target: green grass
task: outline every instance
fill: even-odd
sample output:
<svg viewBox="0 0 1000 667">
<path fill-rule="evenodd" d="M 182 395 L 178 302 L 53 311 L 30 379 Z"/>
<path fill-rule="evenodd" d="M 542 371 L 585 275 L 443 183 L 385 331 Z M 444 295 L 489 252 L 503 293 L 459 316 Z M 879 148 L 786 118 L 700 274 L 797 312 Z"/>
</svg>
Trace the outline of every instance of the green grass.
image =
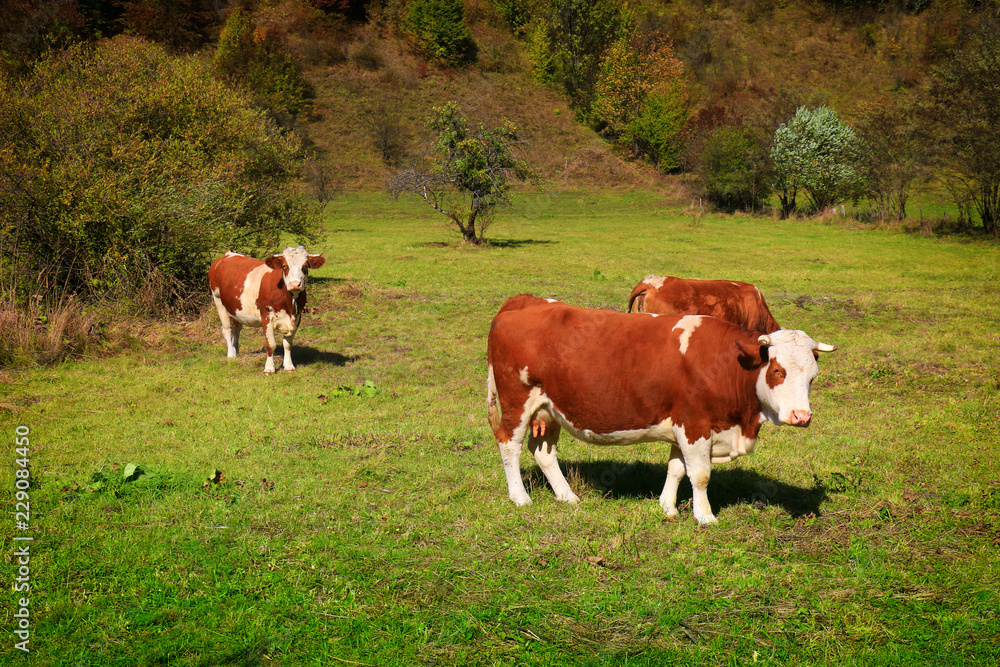
<svg viewBox="0 0 1000 667">
<path fill-rule="evenodd" d="M 993 665 L 1000 658 L 999 465 L 1000 367 L 996 361 L 1000 252 L 996 245 L 793 221 L 705 217 L 699 225 L 648 194 L 523 193 L 490 232 L 495 245 L 477 250 L 457 244 L 433 210 L 372 194 L 338 199 L 328 208 L 327 237 L 314 248 L 329 259 L 309 284 L 310 315 L 295 342 L 296 373 L 264 377 L 260 333 L 244 329 L 243 358 L 228 362 L 213 311 L 194 324 L 169 326 L 166 348 L 19 372 L 0 385 L 0 426 L 11 459 L 0 467 L 0 489 L 12 499 L 15 426 L 31 427 L 32 665 L 509 664 L 538 665 Z M 587 306 L 623 309 L 631 287 L 649 273 L 746 280 L 759 285 L 779 322 L 839 347 L 824 358 L 813 392 L 814 425 L 808 430 L 763 428 L 756 454 L 716 468 L 708 491 L 720 525 L 700 528 L 684 502 L 681 521 L 666 522 L 657 503 L 669 453 L 659 444 L 603 449 L 564 438 L 560 460 L 582 505 L 556 503 L 529 455 L 521 462 L 534 505 L 519 509 L 507 500 L 502 467 L 485 418 L 485 337 L 491 317 L 508 296 L 527 291 Z M 13 502 L 1 526 L 7 572 L 15 571 Z M 0 662 L 15 664 L 14 636 L 0 644 Z M 15 593 L 4 594 L 4 620 L 12 627 Z M 129 462 L 146 473 L 131 481 L 122 478 Z"/>
</svg>

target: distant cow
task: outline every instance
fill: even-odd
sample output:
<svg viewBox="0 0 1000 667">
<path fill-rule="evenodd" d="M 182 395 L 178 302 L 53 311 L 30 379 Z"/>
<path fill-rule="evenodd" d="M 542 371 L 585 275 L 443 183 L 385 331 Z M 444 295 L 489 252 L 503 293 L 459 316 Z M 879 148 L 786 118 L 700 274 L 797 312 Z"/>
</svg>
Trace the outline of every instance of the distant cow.
<svg viewBox="0 0 1000 667">
<path fill-rule="evenodd" d="M 276 345 L 275 333 L 281 335 L 284 352 L 283 371 L 295 371 L 291 356 L 292 340 L 301 322 L 306 302 L 306 286 L 309 269 L 319 269 L 326 261 L 320 254 L 308 254 L 302 246 L 295 248 L 286 248 L 282 253 L 267 257 L 264 261 L 231 252 L 213 262 L 208 275 L 212 295 L 221 321 L 223 336 L 227 346 L 227 357 L 236 357 L 239 350 L 239 337 L 243 325 L 264 328 L 267 356 L 264 372 L 268 374 L 275 372 L 273 356 Z"/>
<path fill-rule="evenodd" d="M 666 315 L 706 315 L 726 320 L 751 331 L 770 333 L 781 328 L 772 316 L 760 291 L 752 284 L 736 281 L 687 279 L 649 275 L 633 289 L 628 302 L 628 311 L 655 313 Z"/>
<path fill-rule="evenodd" d="M 694 493 L 693 514 L 699 523 L 715 523 L 706 492 L 712 466 L 752 452 L 763 421 L 805 427 L 812 419 L 809 398 L 810 384 L 818 372 L 818 352 L 833 351 L 833 346 L 815 342 L 802 331 L 781 330 L 768 334 L 748 331 L 721 319 L 704 316 L 631 315 L 613 311 L 585 309 L 523 294 L 509 299 L 493 320 L 488 339 L 487 414 L 499 446 L 510 497 L 518 506 L 530 503 L 518 466 L 522 444 L 525 440 L 559 500 L 579 502 L 559 469 L 555 451 L 561 428 L 574 437 L 597 445 L 617 445 L 656 441 L 672 443 L 666 482 L 659 502 L 669 517 L 677 517 L 676 498 L 679 482 L 687 473 Z"/>
</svg>

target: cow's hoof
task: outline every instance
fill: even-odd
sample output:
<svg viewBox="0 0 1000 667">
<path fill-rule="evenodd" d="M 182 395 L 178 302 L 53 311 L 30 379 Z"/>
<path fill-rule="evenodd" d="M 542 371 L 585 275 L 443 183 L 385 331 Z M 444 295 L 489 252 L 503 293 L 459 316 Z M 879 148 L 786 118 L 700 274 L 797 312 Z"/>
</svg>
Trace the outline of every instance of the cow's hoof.
<svg viewBox="0 0 1000 667">
<path fill-rule="evenodd" d="M 291 367 L 289 368 L 283 368 L 282 371 L 288 373 L 293 372 L 297 369 L 295 367 Z"/>
<path fill-rule="evenodd" d="M 696 517 L 699 524 L 703 526 L 717 525 L 718 521 L 716 517 L 712 514 L 708 514 L 707 516 L 701 517 Z"/>
<path fill-rule="evenodd" d="M 525 494 L 523 497 L 521 496 L 518 497 L 510 496 L 510 500 L 514 502 L 517 506 L 524 506 L 532 504 L 530 497 Z"/>
<path fill-rule="evenodd" d="M 567 495 L 563 495 L 557 496 L 558 500 L 574 505 L 581 502 L 580 498 L 574 493 L 571 492 Z"/>
<path fill-rule="evenodd" d="M 674 509 L 669 509 L 665 511 L 665 520 L 675 521 L 679 519 L 680 515 L 677 509 L 673 508 Z"/>
<path fill-rule="evenodd" d="M 275 370 L 273 369 L 265 369 L 264 372 L 265 375 L 271 375 L 275 374 Z"/>
</svg>

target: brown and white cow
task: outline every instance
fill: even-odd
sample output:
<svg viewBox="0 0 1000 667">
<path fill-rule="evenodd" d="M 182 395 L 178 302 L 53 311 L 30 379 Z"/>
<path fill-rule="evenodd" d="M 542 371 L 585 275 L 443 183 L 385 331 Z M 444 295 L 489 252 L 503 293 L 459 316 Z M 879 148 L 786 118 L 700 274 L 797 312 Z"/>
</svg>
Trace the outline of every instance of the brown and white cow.
<svg viewBox="0 0 1000 667">
<path fill-rule="evenodd" d="M 628 302 L 628 312 L 651 313 L 666 315 L 706 315 L 726 320 L 751 331 L 770 333 L 781 328 L 771 314 L 763 296 L 753 284 L 735 281 L 687 279 L 649 275 L 633 289 Z"/>
<path fill-rule="evenodd" d="M 500 448 L 510 499 L 520 506 L 531 502 L 522 481 L 519 464 L 521 448 L 525 440 L 559 500 L 574 503 L 579 501 L 559 469 L 555 451 L 561 428 L 577 439 L 600 445 L 620 445 L 656 441 L 672 443 L 667 477 L 659 502 L 669 517 L 677 517 L 676 499 L 679 482 L 686 473 L 692 481 L 694 517 L 703 524 L 716 522 L 706 494 L 712 463 L 722 463 L 752 452 L 763 422 L 804 427 L 812 421 L 809 387 L 818 372 L 817 355 L 836 348 L 816 342 L 802 331 L 783 330 L 761 335 L 714 317 L 641 315 L 581 308 L 528 295 L 511 297 L 494 318 L 488 337 L 488 417 Z"/>
<path fill-rule="evenodd" d="M 264 373 L 275 373 L 273 354 L 276 347 L 276 334 L 281 335 L 284 352 L 283 371 L 295 371 L 291 356 L 292 340 L 301 322 L 306 302 L 306 287 L 309 269 L 319 269 L 326 261 L 320 254 L 310 254 L 301 246 L 267 257 L 264 261 L 230 251 L 213 262 L 208 273 L 211 292 L 221 321 L 223 336 L 227 346 L 227 357 L 237 357 L 239 349 L 239 336 L 243 326 L 263 327 L 267 354 Z"/>
</svg>

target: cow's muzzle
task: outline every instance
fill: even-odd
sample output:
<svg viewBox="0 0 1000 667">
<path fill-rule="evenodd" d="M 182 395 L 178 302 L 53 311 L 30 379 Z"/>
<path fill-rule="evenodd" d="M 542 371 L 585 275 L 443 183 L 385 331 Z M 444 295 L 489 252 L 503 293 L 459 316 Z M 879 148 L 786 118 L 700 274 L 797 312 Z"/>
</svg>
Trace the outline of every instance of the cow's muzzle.
<svg viewBox="0 0 1000 667">
<path fill-rule="evenodd" d="M 812 413 L 806 410 L 792 410 L 790 416 L 789 424 L 793 426 L 804 427 L 808 427 L 811 421 Z"/>
</svg>

